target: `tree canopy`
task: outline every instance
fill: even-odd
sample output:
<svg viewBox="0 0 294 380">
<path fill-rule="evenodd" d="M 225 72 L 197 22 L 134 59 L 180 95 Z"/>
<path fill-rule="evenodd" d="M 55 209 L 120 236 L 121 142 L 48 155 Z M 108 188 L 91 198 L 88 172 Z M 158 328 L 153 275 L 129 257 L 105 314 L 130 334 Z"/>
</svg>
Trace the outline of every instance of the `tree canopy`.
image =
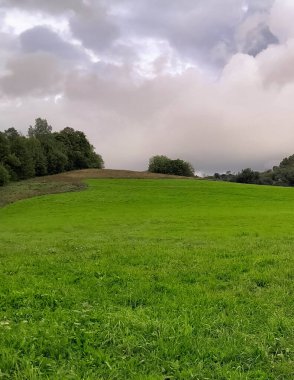
<svg viewBox="0 0 294 380">
<path fill-rule="evenodd" d="M 165 156 L 161 155 L 150 157 L 148 171 L 154 173 L 158 173 L 190 177 L 194 176 L 194 169 L 190 163 L 180 159 L 173 160 Z"/>
<path fill-rule="evenodd" d="M 89 168 L 104 168 L 104 163 L 102 157 L 95 152 L 94 148 L 90 143 L 84 133 L 80 131 L 76 131 L 72 128 L 67 127 L 59 132 L 53 132 L 53 128 L 48 123 L 46 119 L 36 118 L 34 126 L 29 127 L 27 136 L 23 136 L 14 128 L 10 128 L 0 133 L 0 187 L 10 181 L 14 181 L 50 174 L 56 174 L 65 171 Z"/>
<path fill-rule="evenodd" d="M 212 178 L 216 180 L 220 180 L 234 182 L 253 184 L 265 185 L 288 186 L 294 186 L 294 155 L 285 158 L 281 161 L 279 165 L 272 168 L 263 172 L 254 171 L 250 168 L 243 169 L 240 173 L 234 174 L 228 171 L 224 174 L 215 173 Z"/>
</svg>

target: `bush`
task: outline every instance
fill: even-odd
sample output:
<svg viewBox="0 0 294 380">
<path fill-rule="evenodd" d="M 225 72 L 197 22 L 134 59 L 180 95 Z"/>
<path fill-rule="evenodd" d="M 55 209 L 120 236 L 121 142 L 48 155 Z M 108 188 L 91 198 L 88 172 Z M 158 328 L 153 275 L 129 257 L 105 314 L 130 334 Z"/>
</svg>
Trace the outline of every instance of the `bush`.
<svg viewBox="0 0 294 380">
<path fill-rule="evenodd" d="M 259 176 L 260 176 L 259 172 L 253 170 L 249 168 L 245 168 L 247 169 L 243 169 L 240 173 L 237 174 L 236 178 L 236 182 L 240 183 L 257 184 L 259 183 Z"/>
<path fill-rule="evenodd" d="M 190 163 L 179 159 L 173 160 L 165 156 L 158 156 L 160 155 L 150 158 L 149 163 L 148 171 L 154 173 L 168 174 L 173 175 L 193 177 L 194 175 L 194 169 Z"/>
<path fill-rule="evenodd" d="M 9 182 L 10 177 L 8 172 L 6 168 L 0 163 L 0 186 L 3 186 Z"/>
</svg>

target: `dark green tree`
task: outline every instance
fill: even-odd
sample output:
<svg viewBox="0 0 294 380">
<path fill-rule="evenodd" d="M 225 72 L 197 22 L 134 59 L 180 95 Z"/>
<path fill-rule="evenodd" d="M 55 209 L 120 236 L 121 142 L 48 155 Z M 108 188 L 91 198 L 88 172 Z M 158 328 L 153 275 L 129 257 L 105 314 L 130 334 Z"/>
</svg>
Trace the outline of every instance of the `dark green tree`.
<svg viewBox="0 0 294 380">
<path fill-rule="evenodd" d="M 4 166 L 4 165 L 0 163 L 0 186 L 3 186 L 9 182 L 10 177 L 8 171 Z"/>
<path fill-rule="evenodd" d="M 161 155 L 158 155 L 151 158 L 150 157 L 148 170 L 149 172 L 166 174 L 183 176 L 187 176 L 191 177 L 194 176 L 194 169 L 191 164 L 187 162 L 180 159 L 173 160 L 165 156 Z"/>
<path fill-rule="evenodd" d="M 47 174 L 47 161 L 46 157 L 44 153 L 44 150 L 40 141 L 35 137 L 29 137 L 27 141 L 28 142 L 28 146 L 33 158 L 35 173 L 36 176 L 42 176 Z"/>
<path fill-rule="evenodd" d="M 5 163 L 10 152 L 9 141 L 5 133 L 1 132 L 0 133 L 0 163 Z"/>
<path fill-rule="evenodd" d="M 39 171 L 43 172 L 50 174 L 56 174 L 65 171 L 68 159 L 65 148 L 61 142 L 56 138 L 56 134 L 52 132 L 52 127 L 48 123 L 46 119 L 37 118 L 35 121 L 35 125 L 29 127 L 28 133 L 28 137 L 37 139 L 41 145 L 42 154 L 38 153 L 40 161 L 39 166 Z M 46 165 L 46 168 L 43 166 Z"/>
<path fill-rule="evenodd" d="M 20 133 L 13 127 L 6 129 L 5 132 L 6 137 L 10 139 L 11 140 L 15 138 L 20 136 Z"/>
<path fill-rule="evenodd" d="M 187 162 L 180 159 L 175 159 L 177 160 L 171 160 L 170 165 L 171 170 L 171 174 L 177 175 L 180 176 L 185 176 L 190 177 L 194 176 L 194 169 L 191 164 Z"/>
<path fill-rule="evenodd" d="M 259 181 L 260 174 L 256 171 L 254 171 L 250 168 L 245 168 L 247 169 L 244 169 L 236 175 L 235 181 L 239 183 L 257 184 Z"/>
<path fill-rule="evenodd" d="M 41 138 L 52 133 L 52 126 L 49 125 L 46 119 L 38 118 L 35 120 L 35 124 L 34 126 L 30 126 L 28 130 L 28 136 L 31 137 Z"/>
<path fill-rule="evenodd" d="M 4 132 L 9 140 L 10 153 L 6 161 L 6 166 L 8 170 L 12 180 L 17 180 L 30 178 L 35 176 L 35 171 L 34 166 L 33 157 L 29 148 L 27 140 L 24 136 L 21 136 L 14 128 L 10 128 Z"/>
<path fill-rule="evenodd" d="M 62 143 L 68 158 L 67 166 L 67 170 L 81 169 L 86 168 L 94 167 L 99 168 L 103 168 L 103 159 L 101 162 L 101 156 L 96 155 L 94 148 L 89 142 L 84 133 L 80 131 L 75 131 L 73 128 L 67 127 L 63 129 L 63 130 L 56 134 L 56 139 Z"/>
<path fill-rule="evenodd" d="M 27 138 L 23 136 L 14 128 L 9 128 L 4 132 L 0 132 L 0 154 L 1 174 L 4 179 L 17 180 L 29 178 L 35 176 L 40 176 L 48 174 L 56 174 L 68 170 L 88 168 L 104 168 L 104 163 L 101 155 L 95 153 L 94 147 L 90 143 L 83 132 L 68 127 L 60 132 L 52 132 L 52 127 L 48 123 L 46 119 L 36 118 L 34 126 L 29 126 Z"/>
<path fill-rule="evenodd" d="M 280 162 L 279 167 L 281 168 L 285 168 L 294 167 L 294 155 L 292 155 L 290 156 L 285 158 Z"/>
<path fill-rule="evenodd" d="M 149 160 L 149 164 L 148 171 L 154 173 L 170 174 L 171 170 L 170 163 L 171 160 L 166 156 L 162 155 L 158 155 L 151 157 Z"/>
</svg>

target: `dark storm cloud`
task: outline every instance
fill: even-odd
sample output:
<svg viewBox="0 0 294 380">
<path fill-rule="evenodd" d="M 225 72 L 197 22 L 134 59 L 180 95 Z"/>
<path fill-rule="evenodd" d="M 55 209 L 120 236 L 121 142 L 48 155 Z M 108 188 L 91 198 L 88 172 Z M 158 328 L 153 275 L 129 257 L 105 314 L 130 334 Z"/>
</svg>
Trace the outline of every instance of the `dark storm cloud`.
<svg viewBox="0 0 294 380">
<path fill-rule="evenodd" d="M 58 57 L 70 60 L 80 60 L 84 56 L 80 50 L 76 47 L 65 41 L 56 33 L 51 30 L 47 27 L 43 26 L 38 26 L 31 29 L 27 30 L 20 35 L 20 41 L 22 49 L 25 53 L 46 52 L 57 56 Z"/>
</svg>

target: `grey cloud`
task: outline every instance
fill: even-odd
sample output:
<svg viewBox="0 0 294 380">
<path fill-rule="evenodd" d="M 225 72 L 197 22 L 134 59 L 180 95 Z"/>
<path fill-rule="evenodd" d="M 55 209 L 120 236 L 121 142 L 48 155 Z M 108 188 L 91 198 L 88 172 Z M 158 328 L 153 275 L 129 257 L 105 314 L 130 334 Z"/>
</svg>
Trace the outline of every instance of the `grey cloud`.
<svg viewBox="0 0 294 380">
<path fill-rule="evenodd" d="M 51 1 L 45 0 L 1 0 L 0 6 L 8 8 L 17 8 L 25 10 L 33 10 L 57 14 L 65 12 L 74 11 L 79 12 L 83 11 L 87 7 L 84 1 L 78 0 L 49 0 Z"/>
<path fill-rule="evenodd" d="M 51 30 L 47 27 L 43 26 L 37 26 L 22 33 L 19 38 L 20 38 L 21 46 L 25 53 L 46 52 L 57 56 L 58 57 L 71 60 L 79 60 L 84 58 L 84 54 L 76 47 L 65 41 L 56 33 Z"/>
<path fill-rule="evenodd" d="M 254 12 L 269 12 L 275 1 L 276 0 L 245 0 L 244 3 L 244 4 L 248 6 L 248 8 L 249 12 L 253 13 Z"/>
<path fill-rule="evenodd" d="M 220 61 L 222 64 L 225 58 L 221 55 L 218 57 L 215 53 L 220 43 L 224 46 L 228 57 L 233 51 L 232 45 L 234 28 L 239 21 L 242 15 L 241 4 L 242 0 L 230 0 L 223 2 L 212 0 L 209 1 L 205 0 L 198 1 L 186 0 L 180 3 L 175 0 L 159 2 L 152 0 L 135 3 L 129 2 L 130 12 L 126 20 L 127 27 L 134 35 L 138 34 L 144 37 L 152 37 L 160 39 L 167 39 L 172 46 L 183 55 L 191 59 L 198 59 L 212 63 Z M 210 54 L 214 51 L 213 55 Z"/>
<path fill-rule="evenodd" d="M 278 44 L 278 39 L 271 32 L 268 25 L 268 19 L 269 15 L 266 13 L 261 13 L 257 12 L 251 14 L 243 20 L 238 27 L 235 34 L 235 39 L 237 46 L 237 51 L 240 52 L 255 56 L 262 51 L 266 49 L 269 45 L 274 44 Z"/>
<path fill-rule="evenodd" d="M 103 50 L 111 45 L 111 44 L 119 35 L 119 31 L 115 21 L 110 20 L 107 10 L 107 6 L 101 6 L 102 1 L 97 1 L 65 0 L 49 0 L 2 0 L 0 6 L 8 8 L 16 8 L 28 11 L 32 10 L 36 12 L 43 12 L 57 15 L 66 14 L 69 19 L 70 26 L 74 37 L 81 41 L 85 47 L 97 51 Z M 53 42 L 52 34 L 51 37 L 51 41 Z"/>
<path fill-rule="evenodd" d="M 9 34 L 8 33 L 0 32 L 0 54 L 3 56 L 9 56 L 10 54 L 14 54 L 18 52 L 20 49 L 19 42 L 17 37 Z M 4 58 L 0 61 L 3 62 L 4 62 Z"/>
<path fill-rule="evenodd" d="M 98 52 L 102 50 L 102 51 L 110 47 L 112 43 L 119 37 L 119 32 L 118 28 L 115 24 L 110 18 L 105 10 L 102 8 L 95 7 L 95 11 L 88 12 L 86 13 L 76 14 L 70 18 L 70 27 L 74 37 L 80 40 L 86 48 L 88 48 Z"/>
<path fill-rule="evenodd" d="M 2 0 L 3 6 L 45 12 L 68 13 L 70 27 L 74 37 L 81 41 L 85 47 L 94 51 L 100 55 L 109 57 L 121 62 L 135 55 L 130 45 L 126 46 L 125 41 L 136 39 L 141 39 L 144 46 L 144 39 L 166 40 L 179 56 L 183 59 L 193 63 L 220 68 L 224 66 L 234 53 L 242 51 L 249 54 L 256 55 L 270 44 L 277 41 L 269 29 L 263 15 L 263 21 L 248 28 L 250 21 L 246 20 L 256 18 L 256 14 L 267 15 L 270 10 L 274 0 L 197 0 L 184 0 L 180 2 L 176 0 L 120 0 L 99 1 L 57 0 L 48 1 L 42 0 Z M 242 41 L 240 37 L 240 30 L 243 24 L 247 25 L 247 35 L 243 32 Z M 247 3 L 249 11 L 245 14 L 243 9 Z"/>
<path fill-rule="evenodd" d="M 278 42 L 277 38 L 272 34 L 267 26 L 260 25 L 260 26 L 255 29 L 256 30 L 251 30 L 246 36 L 245 40 L 243 42 L 243 47 L 241 51 L 250 55 L 255 56 L 272 44 L 277 44 Z"/>
<path fill-rule="evenodd" d="M 0 89 L 5 95 L 19 97 L 28 95 L 37 96 L 43 96 L 60 91 L 60 83 L 62 76 L 57 60 L 53 56 L 43 53 L 37 53 L 28 55 L 20 56 L 15 57 L 8 62 L 6 69 L 8 73 L 0 77 Z"/>
<path fill-rule="evenodd" d="M 228 0 L 224 1 L 214 0 L 201 0 L 196 2 L 192 0 L 185 0 L 180 3 L 175 0 L 164 0 L 160 2 L 153 0 L 139 2 L 125 1 L 125 5 L 129 11 L 126 15 L 122 26 L 127 33 L 147 38 L 150 37 L 168 40 L 172 47 L 184 57 L 197 62 L 219 66 L 224 65 L 235 52 L 240 51 L 255 55 L 264 49 L 270 44 L 277 41 L 266 26 L 265 15 L 261 23 L 253 26 L 243 37 L 244 41 L 237 41 L 240 26 L 249 18 L 256 14 L 268 14 L 271 8 L 272 0 L 250 1 L 246 3 L 242 0 Z M 248 7 L 248 11 L 244 14 L 244 7 L 247 3 Z"/>
</svg>

